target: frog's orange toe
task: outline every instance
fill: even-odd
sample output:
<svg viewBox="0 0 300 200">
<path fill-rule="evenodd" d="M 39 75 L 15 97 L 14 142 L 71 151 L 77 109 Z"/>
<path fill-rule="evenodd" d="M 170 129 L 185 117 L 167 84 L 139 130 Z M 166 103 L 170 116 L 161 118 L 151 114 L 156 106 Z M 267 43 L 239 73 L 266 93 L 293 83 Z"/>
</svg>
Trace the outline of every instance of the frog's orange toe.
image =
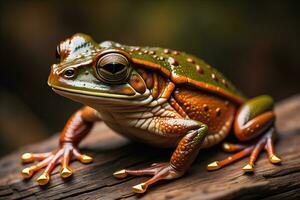
<svg viewBox="0 0 300 200">
<path fill-rule="evenodd" d="M 253 172 L 254 170 L 254 165 L 252 164 L 248 164 L 246 165 L 242 168 L 244 172 L 247 172 L 245 173 L 249 172 Z"/>
<path fill-rule="evenodd" d="M 226 152 L 237 152 L 242 150 L 246 148 L 246 146 L 244 145 L 238 144 L 234 144 L 226 142 L 225 141 L 222 145 L 223 150 Z"/>
<path fill-rule="evenodd" d="M 29 178 L 33 175 L 33 171 L 31 167 L 26 167 L 28 168 L 24 168 L 21 172 L 22 175 L 24 179 L 28 179 Z"/>
<path fill-rule="evenodd" d="M 118 178 L 123 178 L 127 176 L 128 175 L 142 176 L 143 175 L 152 175 L 153 177 L 146 181 L 140 184 L 133 186 L 132 188 L 134 193 L 142 193 L 146 192 L 147 188 L 151 185 L 161 180 L 165 180 L 168 179 L 168 180 L 177 178 L 183 175 L 184 172 L 180 172 L 176 170 L 175 169 L 170 163 L 156 163 L 155 165 L 151 165 L 150 167 L 142 169 L 136 170 L 129 170 L 125 169 L 118 171 L 114 173 L 114 176 Z"/>
<path fill-rule="evenodd" d="M 269 157 L 270 162 L 274 164 L 282 163 L 281 162 L 282 160 L 278 157 L 275 155 L 273 155 Z"/>
<path fill-rule="evenodd" d="M 39 161 L 43 160 L 53 154 L 50 152 L 46 152 L 48 153 L 26 153 L 22 154 L 21 159 L 23 163 L 29 163 L 35 161 Z"/>
<path fill-rule="evenodd" d="M 83 155 L 80 157 L 80 161 L 85 164 L 89 164 L 89 163 L 93 162 L 93 158 L 87 155 Z"/>
<path fill-rule="evenodd" d="M 24 153 L 21 157 L 22 162 L 25 163 L 33 162 L 34 161 L 33 157 L 31 153 Z"/>
<path fill-rule="evenodd" d="M 147 189 L 147 185 L 145 183 L 141 183 L 141 184 L 136 185 L 132 187 L 133 192 L 136 193 L 145 193 Z"/>
<path fill-rule="evenodd" d="M 247 147 L 243 145 L 225 143 L 223 146 L 223 150 L 225 144 L 225 149 L 230 151 L 234 151 L 242 149 L 242 150 L 237 153 L 222 160 L 213 162 L 207 166 L 208 171 L 209 170 L 214 170 L 230 164 L 237 160 L 250 155 L 249 163 L 242 168 L 244 172 L 253 172 L 254 170 L 254 165 L 261 151 L 265 148 L 268 154 L 269 160 L 272 164 L 276 164 L 281 162 L 281 159 L 275 155 L 274 150 L 273 140 L 274 128 L 270 128 L 267 133 L 262 137 L 254 144 Z"/>
<path fill-rule="evenodd" d="M 93 158 L 90 156 L 83 154 L 81 154 L 77 148 L 74 148 L 72 151 L 73 155 L 81 162 L 85 164 L 89 164 L 89 163 L 93 162 Z"/>
<path fill-rule="evenodd" d="M 62 178 L 66 178 L 70 177 L 73 173 L 71 169 L 68 167 L 64 167 L 62 168 L 60 173 Z"/>
<path fill-rule="evenodd" d="M 217 161 L 215 161 L 207 165 L 207 170 L 211 171 L 216 170 L 220 168 L 221 168 L 220 163 Z"/>
<path fill-rule="evenodd" d="M 113 173 L 113 176 L 120 179 L 127 177 L 128 174 L 127 174 L 125 169 L 123 169 L 118 171 L 117 171 Z"/>
<path fill-rule="evenodd" d="M 44 173 L 38 177 L 36 181 L 38 182 L 38 184 L 42 186 L 47 184 L 49 182 L 50 178 L 49 174 L 45 173 Z"/>
</svg>

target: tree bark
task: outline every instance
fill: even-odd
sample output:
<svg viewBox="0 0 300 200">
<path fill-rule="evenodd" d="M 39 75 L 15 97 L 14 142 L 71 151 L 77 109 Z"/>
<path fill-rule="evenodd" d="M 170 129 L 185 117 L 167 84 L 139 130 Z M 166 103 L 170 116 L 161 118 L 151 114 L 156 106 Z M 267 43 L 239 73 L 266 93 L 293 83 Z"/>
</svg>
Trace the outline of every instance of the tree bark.
<svg viewBox="0 0 300 200">
<path fill-rule="evenodd" d="M 219 170 L 211 172 L 206 171 L 206 164 L 223 158 L 231 154 L 222 152 L 220 145 L 206 150 L 201 150 L 196 160 L 186 175 L 180 179 L 162 182 L 149 188 L 146 194 L 139 195 L 132 193 L 131 187 L 148 179 L 150 177 L 135 177 L 131 176 L 122 180 L 115 179 L 112 175 L 114 171 L 125 168 L 138 168 L 147 166 L 154 162 L 168 161 L 173 150 L 155 148 L 129 141 L 113 132 L 102 123 L 97 124 L 90 135 L 81 143 L 81 151 L 94 157 L 94 163 L 85 165 L 76 161 L 71 164 L 74 173 L 70 179 L 64 180 L 60 177 L 59 172 L 60 167 L 56 167 L 49 184 L 43 187 L 39 186 L 35 180 L 39 173 L 29 180 L 23 180 L 19 172 L 25 167 L 20 160 L 20 155 L 25 152 L 43 152 L 55 150 L 58 144 L 58 135 L 42 142 L 24 147 L 0 159 L 0 199 L 121 199 L 227 199 L 275 199 L 279 198 L 292 199 L 300 199 L 300 94 L 277 103 L 275 110 L 277 117 L 276 127 L 278 131 L 279 139 L 276 145 L 277 154 L 283 159 L 282 165 L 274 165 L 270 164 L 265 153 L 261 154 L 255 166 L 255 173 L 251 175 L 245 175 L 241 169 L 249 160 L 246 158 Z"/>
</svg>

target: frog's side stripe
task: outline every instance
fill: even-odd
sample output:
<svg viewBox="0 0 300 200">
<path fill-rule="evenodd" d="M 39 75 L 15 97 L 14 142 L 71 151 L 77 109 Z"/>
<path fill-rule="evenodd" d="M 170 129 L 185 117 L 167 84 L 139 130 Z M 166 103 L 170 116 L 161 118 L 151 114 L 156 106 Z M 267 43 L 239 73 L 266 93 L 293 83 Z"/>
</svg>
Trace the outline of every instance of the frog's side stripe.
<svg viewBox="0 0 300 200">
<path fill-rule="evenodd" d="M 151 62 L 135 58 L 131 58 L 134 63 L 142 65 L 151 69 L 155 69 L 158 70 L 168 77 L 176 84 L 188 84 L 192 86 L 196 86 L 200 88 L 200 89 L 204 89 L 208 91 L 214 92 L 230 99 L 239 104 L 241 104 L 245 102 L 244 98 L 233 94 L 219 87 L 210 84 L 199 82 L 183 76 L 176 74 L 172 73 L 167 69 L 156 63 Z"/>
</svg>

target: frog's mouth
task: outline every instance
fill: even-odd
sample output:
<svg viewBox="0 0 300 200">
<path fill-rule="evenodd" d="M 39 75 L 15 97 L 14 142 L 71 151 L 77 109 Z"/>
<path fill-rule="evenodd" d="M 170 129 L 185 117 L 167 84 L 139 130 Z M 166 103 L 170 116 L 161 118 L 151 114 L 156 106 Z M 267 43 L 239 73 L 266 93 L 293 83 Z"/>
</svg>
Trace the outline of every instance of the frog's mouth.
<svg viewBox="0 0 300 200">
<path fill-rule="evenodd" d="M 112 90 L 105 92 L 98 92 L 87 90 L 82 90 L 69 88 L 65 88 L 63 87 L 50 85 L 53 90 L 56 91 L 72 93 L 76 95 L 76 94 L 87 95 L 85 96 L 103 97 L 109 98 L 124 99 L 135 99 L 145 95 L 144 94 L 136 93 L 138 92 L 133 92 L 129 94 L 125 94 L 120 92 L 120 91 L 112 89 Z"/>
<path fill-rule="evenodd" d="M 100 93 L 102 92 L 97 93 L 89 91 L 87 91 L 72 89 L 64 88 L 55 86 L 51 86 L 54 92 L 55 92 L 60 95 L 70 99 L 77 102 L 89 105 L 94 104 L 101 104 L 102 106 L 115 105 L 126 105 L 130 106 L 144 105 L 152 101 L 150 94 L 150 90 L 146 90 L 144 94 L 136 93 L 133 95 L 114 94 L 108 93 Z"/>
</svg>

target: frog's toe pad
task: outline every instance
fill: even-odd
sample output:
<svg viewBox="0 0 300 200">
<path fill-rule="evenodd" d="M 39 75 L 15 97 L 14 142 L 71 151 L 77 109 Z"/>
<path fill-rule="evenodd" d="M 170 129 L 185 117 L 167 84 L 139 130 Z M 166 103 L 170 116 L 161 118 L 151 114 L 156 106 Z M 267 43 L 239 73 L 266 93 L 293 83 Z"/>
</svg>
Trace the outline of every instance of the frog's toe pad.
<svg viewBox="0 0 300 200">
<path fill-rule="evenodd" d="M 246 165 L 242 168 L 245 173 L 250 172 L 250 173 L 254 171 L 254 165 L 252 164 L 248 164 Z"/>
<path fill-rule="evenodd" d="M 48 153 L 25 153 L 21 155 L 21 159 L 23 163 L 29 163 L 35 161 L 39 161 L 43 160 L 53 154 L 50 152 L 46 152 Z"/>
<path fill-rule="evenodd" d="M 49 182 L 50 178 L 49 174 L 45 173 L 44 173 L 38 177 L 36 181 L 38 182 L 38 184 L 42 186 L 47 184 Z"/>
<path fill-rule="evenodd" d="M 281 163 L 282 160 L 278 157 L 276 155 L 272 155 L 272 157 L 271 155 L 269 159 L 271 163 L 276 164 Z"/>
<path fill-rule="evenodd" d="M 142 193 L 146 192 L 147 188 L 146 184 L 145 183 L 141 183 L 141 184 L 136 185 L 132 187 L 132 191 L 135 193 Z"/>
<path fill-rule="evenodd" d="M 216 170 L 220 168 L 221 168 L 221 167 L 218 161 L 215 161 L 207 165 L 207 170 L 210 171 Z"/>
<path fill-rule="evenodd" d="M 127 174 L 125 169 L 124 169 L 117 171 L 113 173 L 113 176 L 119 179 L 121 179 L 127 177 L 128 174 Z"/>
</svg>

